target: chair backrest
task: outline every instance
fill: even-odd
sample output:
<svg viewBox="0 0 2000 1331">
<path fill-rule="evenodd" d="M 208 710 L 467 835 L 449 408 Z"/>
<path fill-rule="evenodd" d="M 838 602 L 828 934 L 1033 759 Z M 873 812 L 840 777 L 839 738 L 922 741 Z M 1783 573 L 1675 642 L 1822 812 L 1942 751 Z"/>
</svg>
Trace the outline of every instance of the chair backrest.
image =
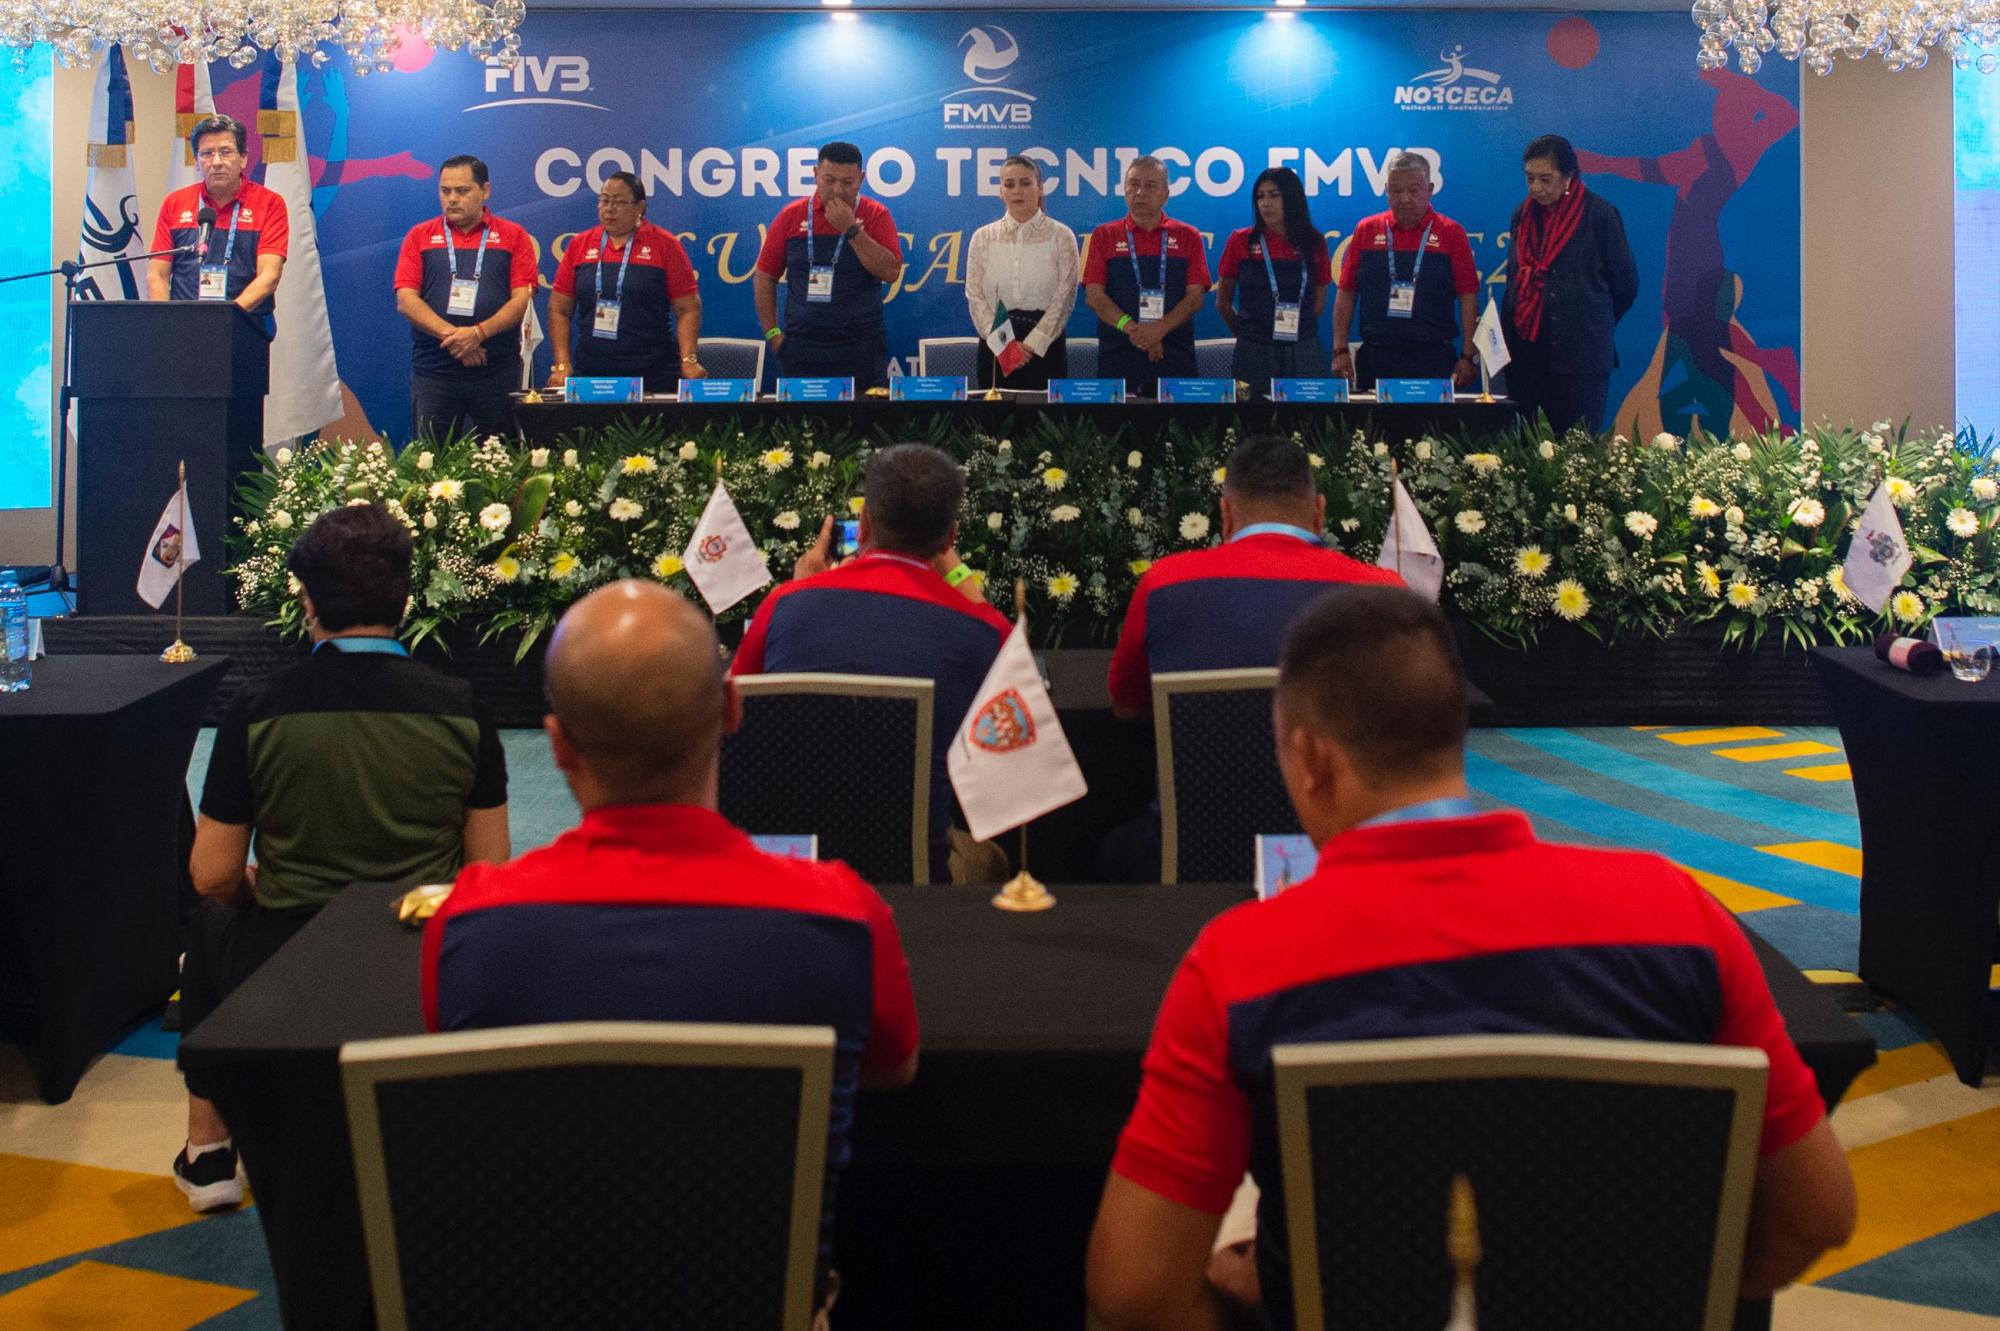
<svg viewBox="0 0 2000 1331">
<path fill-rule="evenodd" d="M 768 343 L 762 339 L 705 337 L 699 339 L 697 353 L 703 366 L 711 377 L 725 379 L 748 379 L 761 387 Z"/>
<path fill-rule="evenodd" d="M 1473 1185 L 1481 1252 L 1475 1286 L 1480 1325 L 1583 1331 L 1612 1326 L 1725 1330 L 1733 1324 L 1765 1096 L 1768 1063 L 1762 1050 L 1547 1035 L 1476 1035 L 1278 1046 L 1273 1061 L 1294 1319 L 1299 1331 L 1341 1326 L 1433 1329 L 1446 1324 L 1453 1282 L 1445 1248 L 1447 1200 L 1454 1175 Z"/>
<path fill-rule="evenodd" d="M 834 674 L 795 673 L 737 677 L 734 683 L 743 705 L 742 725 L 722 742 L 720 810 L 730 822 L 752 833 L 818 835 L 821 857 L 842 860 L 874 883 L 928 883 L 930 872 L 929 818 L 933 732 L 933 680 Z"/>
<path fill-rule="evenodd" d="M 1278 672 L 1273 668 L 1160 673 L 1152 677 L 1157 762 L 1162 816 L 1162 882 L 1249 882 L 1254 878 L 1255 837 L 1265 834 L 1296 833 L 1300 828 L 1276 764 L 1270 706 Z"/>
<path fill-rule="evenodd" d="M 918 376 L 964 376 L 972 387 L 977 387 L 977 349 L 980 341 L 972 336 L 918 339 Z"/>
<path fill-rule="evenodd" d="M 1218 338 L 1214 339 L 1198 339 L 1195 344 L 1197 372 L 1200 377 L 1211 378 L 1229 378 L 1233 376 L 1234 338 Z"/>
<path fill-rule="evenodd" d="M 805 1331 L 813 1315 L 835 1036 L 831 1028 L 612 1022 L 545 1025 L 357 1042 L 341 1049 L 342 1075 L 377 1317 L 384 1331 L 446 1327 L 655 1325 Z"/>
<path fill-rule="evenodd" d="M 1099 341 L 1095 338 L 1072 338 L 1065 341 L 1068 377 L 1084 379 L 1097 377 L 1099 358 Z"/>
</svg>

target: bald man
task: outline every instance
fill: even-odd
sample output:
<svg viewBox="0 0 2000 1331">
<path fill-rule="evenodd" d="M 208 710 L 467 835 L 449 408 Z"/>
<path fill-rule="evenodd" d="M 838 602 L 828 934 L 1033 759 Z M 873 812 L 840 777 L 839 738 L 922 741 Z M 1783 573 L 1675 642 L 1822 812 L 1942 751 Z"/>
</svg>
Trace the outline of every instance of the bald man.
<svg viewBox="0 0 2000 1331">
<path fill-rule="evenodd" d="M 918 1033 L 907 965 L 889 909 L 878 894 L 842 863 L 802 863 L 765 855 L 717 813 L 720 740 L 739 718 L 736 695 L 721 673 L 717 641 L 708 620 L 687 601 L 655 583 L 627 580 L 600 589 L 573 606 L 558 625 L 545 658 L 550 749 L 583 811 L 582 824 L 544 848 L 460 875 L 451 896 L 427 926 L 423 946 L 423 1002 L 428 1029 L 451 1030 L 579 1020 L 651 1020 L 832 1026 L 837 1036 L 827 1160 L 830 1176 L 846 1161 L 856 1087 L 905 1084 L 914 1075 Z"/>
</svg>

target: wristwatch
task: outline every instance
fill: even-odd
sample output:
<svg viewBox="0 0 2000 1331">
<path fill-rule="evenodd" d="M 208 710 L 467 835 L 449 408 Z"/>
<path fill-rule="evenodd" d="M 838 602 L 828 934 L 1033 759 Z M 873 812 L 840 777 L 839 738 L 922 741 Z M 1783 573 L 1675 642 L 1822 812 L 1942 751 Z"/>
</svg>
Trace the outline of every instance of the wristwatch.
<svg viewBox="0 0 2000 1331">
<path fill-rule="evenodd" d="M 843 233 L 844 237 L 851 240 L 861 233 L 864 228 L 858 220 L 851 224 Z"/>
</svg>

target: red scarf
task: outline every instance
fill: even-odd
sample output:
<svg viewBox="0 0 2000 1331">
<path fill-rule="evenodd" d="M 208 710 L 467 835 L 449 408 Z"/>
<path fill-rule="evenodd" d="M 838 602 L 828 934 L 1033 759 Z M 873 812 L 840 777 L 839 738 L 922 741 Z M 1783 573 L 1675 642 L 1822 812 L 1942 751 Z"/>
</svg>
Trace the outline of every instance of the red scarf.
<svg viewBox="0 0 2000 1331">
<path fill-rule="evenodd" d="M 1513 321 L 1516 330 L 1529 341 L 1539 339 L 1548 271 L 1575 233 L 1582 218 L 1585 189 L 1580 176 L 1574 179 L 1564 197 L 1551 208 L 1529 202 L 1514 238 L 1515 258 Z"/>
</svg>

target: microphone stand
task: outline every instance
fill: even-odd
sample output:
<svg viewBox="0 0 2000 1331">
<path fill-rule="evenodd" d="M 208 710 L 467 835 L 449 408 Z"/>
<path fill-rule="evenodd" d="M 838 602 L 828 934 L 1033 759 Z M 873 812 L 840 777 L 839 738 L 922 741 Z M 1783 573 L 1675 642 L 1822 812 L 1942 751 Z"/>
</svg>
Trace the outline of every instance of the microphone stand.
<svg viewBox="0 0 2000 1331">
<path fill-rule="evenodd" d="M 66 296 L 63 369 L 56 415 L 55 521 L 56 529 L 54 561 L 35 585 L 45 581 L 47 588 L 61 599 L 67 612 L 74 612 L 74 591 L 65 562 L 69 416 L 73 392 L 72 386 L 74 331 L 67 307 L 76 304 L 77 276 L 87 269 L 128 264 L 194 252 L 194 246 L 179 246 L 146 254 L 87 262 L 65 261 L 54 268 L 0 277 L 0 284 L 58 276 L 63 278 Z"/>
</svg>

